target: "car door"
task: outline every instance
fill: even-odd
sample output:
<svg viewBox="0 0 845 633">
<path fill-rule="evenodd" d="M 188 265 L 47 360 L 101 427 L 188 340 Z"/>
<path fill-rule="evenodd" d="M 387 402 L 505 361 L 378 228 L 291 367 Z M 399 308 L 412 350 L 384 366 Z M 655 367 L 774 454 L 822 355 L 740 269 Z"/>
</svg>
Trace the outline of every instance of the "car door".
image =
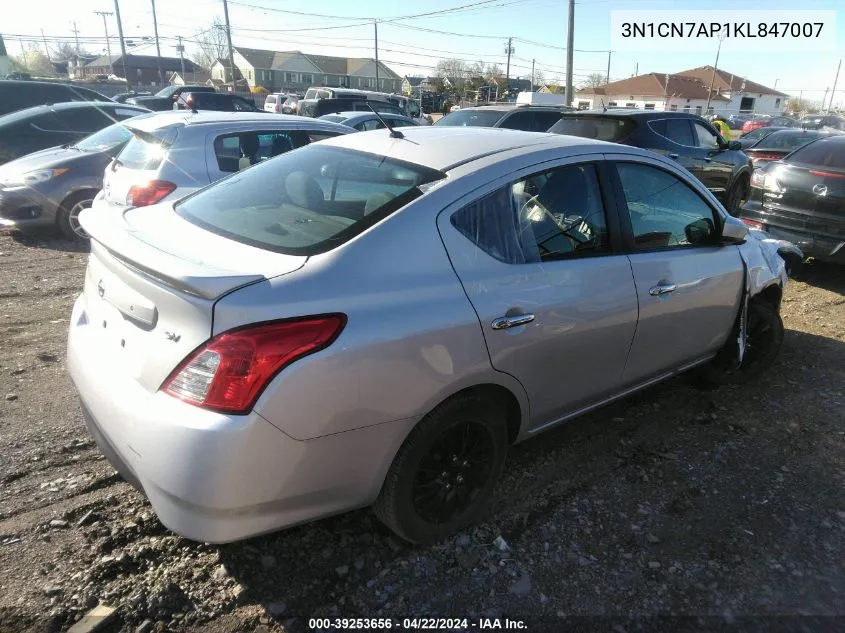
<svg viewBox="0 0 845 633">
<path fill-rule="evenodd" d="M 530 399 L 532 427 L 536 429 L 601 400 L 618 389 L 637 323 L 637 300 L 629 261 L 624 254 L 615 253 L 611 245 L 620 232 L 610 199 L 610 186 L 599 163 L 568 163 L 523 170 L 457 202 L 438 217 L 438 227 L 455 270 L 479 318 L 493 367 L 520 380 Z"/>
<path fill-rule="evenodd" d="M 630 158 L 615 164 L 622 220 L 626 225 L 625 239 L 639 303 L 639 321 L 625 371 L 625 383 L 635 384 L 694 363 L 716 352 L 725 342 L 737 318 L 744 275 L 743 264 L 737 247 L 719 244 L 722 220 L 720 214 L 680 175 L 646 162 L 632 162 Z"/>
<path fill-rule="evenodd" d="M 725 141 L 713 130 L 703 123 L 698 121 L 693 121 L 692 125 L 696 135 L 696 143 L 702 152 L 700 158 L 702 164 L 699 178 L 711 191 L 720 196 L 726 193 L 730 185 L 734 167 L 734 152 L 727 149 Z"/>
<path fill-rule="evenodd" d="M 665 142 L 655 141 L 656 147 L 649 146 L 645 148 L 664 154 L 674 160 L 701 179 L 702 175 L 703 159 L 704 152 L 697 147 L 695 135 L 689 118 L 681 117 L 651 120 L 648 124 L 651 130 L 663 138 Z"/>
</svg>

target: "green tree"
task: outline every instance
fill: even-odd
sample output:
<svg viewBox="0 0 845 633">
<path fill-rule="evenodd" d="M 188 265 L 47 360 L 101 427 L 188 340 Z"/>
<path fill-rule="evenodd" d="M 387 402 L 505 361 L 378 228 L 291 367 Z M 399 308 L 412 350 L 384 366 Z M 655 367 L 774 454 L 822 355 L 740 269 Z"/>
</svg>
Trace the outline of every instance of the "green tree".
<svg viewBox="0 0 845 633">
<path fill-rule="evenodd" d="M 39 77 L 55 77 L 56 75 L 50 60 L 44 52 L 38 45 L 33 43 L 26 48 L 21 55 L 14 58 L 14 61 L 32 75 Z"/>
</svg>

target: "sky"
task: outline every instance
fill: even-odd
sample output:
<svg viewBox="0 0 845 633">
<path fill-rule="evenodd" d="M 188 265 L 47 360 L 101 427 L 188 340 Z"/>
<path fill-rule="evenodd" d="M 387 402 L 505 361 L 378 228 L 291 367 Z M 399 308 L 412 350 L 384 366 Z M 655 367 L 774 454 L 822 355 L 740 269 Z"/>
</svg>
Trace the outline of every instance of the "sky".
<svg viewBox="0 0 845 633">
<path fill-rule="evenodd" d="M 473 7 L 480 0 L 429 0 L 402 4 L 388 0 L 357 0 L 353 3 L 339 0 L 229 0 L 229 13 L 234 45 L 275 50 L 300 50 L 306 53 L 372 58 L 374 50 L 374 29 L 371 19 L 378 19 L 379 58 L 400 75 L 433 75 L 438 61 L 448 58 L 499 64 L 505 71 L 507 39 L 513 38 L 510 77 L 530 78 L 532 63 L 547 81 L 565 80 L 568 1 L 564 0 L 487 0 Z M 845 57 L 845 5 L 839 0 L 726 0 L 578 0 L 575 7 L 575 36 L 574 81 L 577 87 L 591 73 L 607 73 L 611 13 L 613 9 L 664 10 L 691 9 L 727 10 L 732 9 L 802 10 L 815 9 L 840 10 L 835 51 L 826 53 L 789 50 L 760 53 L 732 50 L 728 40 L 722 45 L 718 68 L 791 94 L 819 101 L 833 84 L 839 60 Z M 22 42 L 40 42 L 42 28 L 49 47 L 56 37 L 73 41 L 75 21 L 82 46 L 95 53 L 105 52 L 104 21 L 95 11 L 114 11 L 114 0 L 40 0 L 36 17 L 18 1 L 15 8 L 5 7 L 0 28 L 10 54 L 18 54 Z M 175 55 L 176 36 L 183 36 L 190 55 L 193 38 L 223 12 L 222 0 L 159 0 L 156 9 L 163 55 Z M 717 41 L 713 41 L 713 51 L 650 51 L 610 53 L 610 77 L 612 81 L 650 72 L 669 73 L 715 63 Z M 154 35 L 151 0 L 119 0 L 125 38 L 139 44 L 129 50 L 138 54 L 155 54 L 155 46 L 140 39 Z M 119 52 L 116 18 L 107 16 L 112 54 Z M 845 106 L 845 72 L 843 68 L 832 103 Z M 409 18 L 405 16 L 431 12 L 436 15 Z M 459 10 L 435 13 L 464 6 Z"/>
</svg>

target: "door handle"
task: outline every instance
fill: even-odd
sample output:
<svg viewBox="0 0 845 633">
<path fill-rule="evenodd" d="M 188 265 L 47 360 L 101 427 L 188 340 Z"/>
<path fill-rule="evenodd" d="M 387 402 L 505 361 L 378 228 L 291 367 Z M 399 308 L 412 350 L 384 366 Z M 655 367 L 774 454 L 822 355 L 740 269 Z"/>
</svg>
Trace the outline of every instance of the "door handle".
<svg viewBox="0 0 845 633">
<path fill-rule="evenodd" d="M 672 159 L 677 159 L 679 158 L 679 154 L 675 153 L 670 153 L 669 152 L 668 157 Z"/>
<path fill-rule="evenodd" d="M 527 313 L 518 315 L 500 317 L 492 321 L 492 329 L 497 330 L 506 329 L 523 325 L 530 323 L 535 319 L 535 315 Z"/>
<path fill-rule="evenodd" d="M 659 296 L 670 293 L 675 291 L 677 287 L 675 284 L 660 284 L 650 288 L 649 293 L 652 296 Z"/>
</svg>

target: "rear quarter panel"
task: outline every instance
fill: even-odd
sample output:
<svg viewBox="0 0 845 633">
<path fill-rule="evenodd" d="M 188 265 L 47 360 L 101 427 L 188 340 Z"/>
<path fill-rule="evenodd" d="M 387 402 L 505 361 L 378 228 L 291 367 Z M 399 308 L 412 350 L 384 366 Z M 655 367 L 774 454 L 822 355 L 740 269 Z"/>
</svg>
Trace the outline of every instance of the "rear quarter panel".
<svg viewBox="0 0 845 633">
<path fill-rule="evenodd" d="M 348 325 L 331 347 L 294 363 L 275 378 L 258 401 L 255 409 L 275 426 L 296 439 L 307 439 L 398 420 L 416 420 L 454 393 L 473 385 L 489 383 L 503 386 L 516 396 L 525 417 L 528 411 L 527 395 L 516 380 L 492 369 L 478 319 L 453 270 L 436 229 L 436 214 L 449 200 L 432 192 L 334 251 L 311 258 L 302 270 L 236 291 L 219 302 L 215 310 L 215 334 L 245 323 L 320 313 L 341 312 L 348 316 Z"/>
</svg>

